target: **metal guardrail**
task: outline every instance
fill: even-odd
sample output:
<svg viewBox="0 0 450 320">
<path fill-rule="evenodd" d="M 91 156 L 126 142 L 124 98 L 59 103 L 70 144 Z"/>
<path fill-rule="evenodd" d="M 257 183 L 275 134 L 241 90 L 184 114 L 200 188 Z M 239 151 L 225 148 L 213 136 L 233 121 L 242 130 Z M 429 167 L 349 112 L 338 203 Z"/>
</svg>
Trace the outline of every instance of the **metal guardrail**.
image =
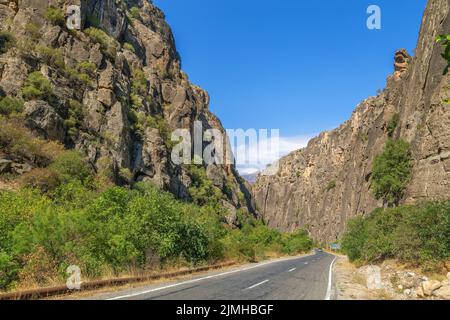
<svg viewBox="0 0 450 320">
<path fill-rule="evenodd" d="M 200 272 L 212 270 L 235 265 L 237 262 L 230 262 L 221 264 L 171 272 L 131 277 L 117 278 L 85 282 L 81 284 L 80 290 L 69 290 L 66 285 L 25 290 L 0 294 L 0 300 L 28 300 L 44 298 L 60 295 L 64 295 L 84 291 L 97 289 L 112 286 L 118 286 L 127 284 L 167 278 L 171 278 Z"/>
</svg>

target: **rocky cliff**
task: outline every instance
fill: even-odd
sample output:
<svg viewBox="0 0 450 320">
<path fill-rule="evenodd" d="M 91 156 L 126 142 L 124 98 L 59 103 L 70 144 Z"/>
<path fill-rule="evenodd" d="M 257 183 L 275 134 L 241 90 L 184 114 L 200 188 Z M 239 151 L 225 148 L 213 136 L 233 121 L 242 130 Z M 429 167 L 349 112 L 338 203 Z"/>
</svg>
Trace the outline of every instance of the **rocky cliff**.
<svg viewBox="0 0 450 320">
<path fill-rule="evenodd" d="M 450 75 L 442 76 L 446 63 L 441 57 L 442 49 L 435 41 L 436 35 L 450 33 L 449 0 L 429 0 L 423 19 L 415 55 L 412 59 L 405 50 L 399 50 L 395 55 L 395 73 L 388 77 L 385 90 L 376 96 L 369 98 L 358 105 L 351 117 L 348 121 L 335 130 L 323 133 L 311 140 L 306 148 L 294 152 L 280 160 L 280 170 L 276 176 L 259 176 L 253 191 L 258 208 L 270 226 L 284 230 L 293 230 L 300 227 L 307 228 L 315 238 L 328 243 L 337 239 L 342 234 L 348 219 L 357 215 L 366 215 L 383 203 L 374 198 L 371 188 L 371 173 L 373 160 L 382 150 L 388 138 L 388 125 L 393 118 L 398 118 L 398 123 L 392 134 L 395 138 L 401 138 L 411 143 L 411 150 L 414 161 L 413 176 L 402 203 L 412 203 L 427 199 L 448 199 L 450 195 L 450 106 L 442 101 L 450 95 L 448 88 Z"/>
<path fill-rule="evenodd" d="M 164 14 L 149 1 L 137 0 L 81 0 L 73 1 L 43 0 L 0 0 L 0 26 L 3 36 L 8 35 L 11 44 L 0 49 L 0 97 L 11 97 L 25 100 L 25 123 L 36 135 L 61 142 L 68 148 L 75 148 L 85 154 L 94 170 L 99 171 L 106 165 L 112 168 L 114 182 L 118 184 L 131 184 L 137 181 L 149 181 L 163 189 L 168 190 L 181 199 L 191 200 L 190 188 L 193 178 L 188 166 L 175 165 L 171 160 L 171 147 L 170 134 L 173 130 L 183 128 L 193 131 L 195 121 L 200 121 L 204 129 L 214 128 L 224 132 L 220 121 L 208 110 L 209 98 L 208 93 L 190 82 L 187 75 L 181 70 L 181 63 L 171 30 L 165 20 Z M 216 189 L 220 190 L 223 203 L 230 211 L 229 222 L 235 223 L 237 209 L 254 211 L 246 184 L 239 177 L 232 165 L 209 165 L 204 171 Z M 50 82 L 51 93 L 45 97 L 29 90 L 25 94 L 24 87 L 31 84 L 38 87 L 29 76 L 37 71 Z M 69 5 L 79 5 L 81 9 L 81 30 L 69 30 L 66 25 L 66 13 Z M 9 162 L 20 161 L 0 151 L 0 157 Z M 33 163 L 24 166 L 31 170 Z M 17 168 L 17 164 L 3 168 Z M 42 82 L 38 76 L 34 82 Z"/>
</svg>

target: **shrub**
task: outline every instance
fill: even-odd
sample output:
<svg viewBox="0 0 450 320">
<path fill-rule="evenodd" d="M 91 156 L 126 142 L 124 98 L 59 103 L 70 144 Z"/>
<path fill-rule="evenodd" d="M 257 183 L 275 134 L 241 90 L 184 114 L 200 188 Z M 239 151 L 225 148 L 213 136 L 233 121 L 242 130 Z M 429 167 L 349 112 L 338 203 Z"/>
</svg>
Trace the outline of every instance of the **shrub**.
<svg viewBox="0 0 450 320">
<path fill-rule="evenodd" d="M 134 69 L 133 71 L 132 92 L 135 94 L 141 95 L 145 95 L 147 92 L 147 80 L 143 71 L 139 69 Z"/>
<path fill-rule="evenodd" d="M 135 53 L 136 51 L 133 45 L 129 43 L 124 43 L 123 46 L 123 48 L 132 52 Z"/>
<path fill-rule="evenodd" d="M 22 100 L 10 97 L 6 96 L 8 97 L 0 98 L 0 114 L 3 115 L 7 116 L 13 113 L 20 113 L 23 111 L 24 107 L 24 103 Z"/>
<path fill-rule="evenodd" d="M 71 68 L 66 68 L 65 71 L 67 77 L 77 85 L 88 86 L 91 84 L 91 78 L 88 74 L 81 72 L 80 73 L 77 69 Z"/>
<path fill-rule="evenodd" d="M 77 151 L 65 151 L 60 155 L 58 156 L 50 166 L 51 169 L 59 175 L 63 182 L 68 182 L 73 180 L 77 180 L 83 183 L 89 178 L 91 173 L 86 163 L 81 154 Z"/>
<path fill-rule="evenodd" d="M 25 100 L 30 100 L 39 99 L 48 101 L 51 97 L 53 93 L 52 87 L 49 80 L 44 77 L 38 70 L 29 74 L 22 89 L 22 94 Z"/>
<path fill-rule="evenodd" d="M 364 246 L 367 240 L 367 228 L 365 219 L 362 217 L 358 217 L 349 220 L 347 224 L 347 228 L 342 240 L 342 249 L 347 255 L 350 261 L 356 261 L 362 259 L 364 250 Z"/>
<path fill-rule="evenodd" d="M 29 172 L 22 175 L 19 179 L 19 184 L 23 187 L 33 188 L 39 190 L 44 193 L 54 190 L 61 184 L 60 177 L 55 171 L 45 168 L 36 168 Z"/>
<path fill-rule="evenodd" d="M 82 105 L 79 101 L 72 99 L 69 102 L 68 117 L 64 122 L 70 136 L 73 137 L 77 135 L 78 133 L 78 128 L 80 125 L 82 118 Z"/>
<path fill-rule="evenodd" d="M 283 247 L 283 252 L 290 255 L 302 253 L 310 251 L 313 247 L 314 243 L 305 230 L 299 230 L 290 234 L 285 234 L 282 241 Z"/>
<path fill-rule="evenodd" d="M 378 208 L 367 218 L 358 217 L 350 220 L 342 240 L 342 248 L 351 261 L 371 262 L 378 262 L 388 258 L 395 258 L 405 262 L 421 266 L 426 270 L 432 270 L 438 268 L 440 263 L 450 258 L 450 219 L 448 213 L 450 209 L 450 202 L 430 202 L 415 206 L 403 206 L 384 210 Z"/>
<path fill-rule="evenodd" d="M 130 14 L 133 19 L 141 20 L 140 19 L 140 11 L 138 7 L 135 6 L 130 8 Z"/>
<path fill-rule="evenodd" d="M 84 73 L 90 75 L 94 75 L 97 69 L 97 66 L 93 63 L 89 61 L 81 61 L 83 62 L 79 62 L 76 66 L 76 70 L 77 70 L 82 73 Z"/>
<path fill-rule="evenodd" d="M 42 140 L 33 136 L 29 130 L 25 128 L 21 119 L 9 119 L 0 121 L 0 147 L 4 153 L 19 161 L 30 161 L 34 163 L 38 166 L 47 166 L 63 152 L 63 147 L 59 144 L 55 142 Z"/>
<path fill-rule="evenodd" d="M 27 23 L 25 26 L 25 30 L 28 35 L 30 36 L 31 40 L 36 42 L 37 41 L 41 38 L 40 28 L 41 27 L 34 23 Z"/>
<path fill-rule="evenodd" d="M 65 66 L 64 58 L 62 53 L 60 49 L 51 48 L 46 46 L 41 45 L 37 45 L 39 46 L 36 46 L 36 50 L 40 58 L 41 58 L 43 62 L 47 64 L 63 70 L 64 70 Z"/>
<path fill-rule="evenodd" d="M 210 180 L 207 177 L 205 168 L 200 166 L 191 165 L 189 168 L 189 173 L 193 182 L 189 188 L 189 192 L 195 204 L 202 206 L 205 205 L 210 205 L 214 206 L 218 204 L 222 196 L 221 190 L 214 186 Z"/>
<path fill-rule="evenodd" d="M 387 126 L 387 130 L 389 138 L 390 137 L 392 137 L 398 125 L 400 119 L 400 115 L 397 113 L 395 113 L 388 123 Z"/>
<path fill-rule="evenodd" d="M 14 46 L 15 42 L 15 40 L 13 36 L 10 32 L 2 31 L 0 31 L 0 54 L 7 52 L 10 48 Z"/>
<path fill-rule="evenodd" d="M 403 193 L 409 182 L 412 168 L 411 157 L 409 151 L 409 144 L 402 140 L 394 141 L 390 139 L 387 143 L 382 154 L 378 155 L 375 159 L 373 167 L 372 180 L 372 187 L 374 194 L 377 199 L 382 199 L 389 206 L 393 206 L 397 205 L 403 196 Z"/>
<path fill-rule="evenodd" d="M 84 32 L 95 42 L 99 43 L 103 52 L 111 59 L 115 59 L 116 55 L 117 47 L 117 45 L 114 39 L 109 36 L 103 31 L 99 29 L 94 27 L 91 27 L 84 30 Z"/>
<path fill-rule="evenodd" d="M 45 15 L 46 19 L 51 23 L 54 25 L 63 26 L 65 25 L 65 17 L 63 12 L 60 8 L 50 7 L 46 9 Z"/>
<path fill-rule="evenodd" d="M 329 182 L 326 188 L 327 191 L 329 191 L 335 188 L 336 188 L 336 182 L 337 181 L 333 180 Z"/>
<path fill-rule="evenodd" d="M 450 35 L 439 35 L 436 39 L 437 43 L 440 43 L 444 48 L 444 53 L 442 53 L 442 57 L 447 61 L 447 65 L 444 70 L 444 74 L 445 76 L 448 72 L 450 67 Z"/>
</svg>

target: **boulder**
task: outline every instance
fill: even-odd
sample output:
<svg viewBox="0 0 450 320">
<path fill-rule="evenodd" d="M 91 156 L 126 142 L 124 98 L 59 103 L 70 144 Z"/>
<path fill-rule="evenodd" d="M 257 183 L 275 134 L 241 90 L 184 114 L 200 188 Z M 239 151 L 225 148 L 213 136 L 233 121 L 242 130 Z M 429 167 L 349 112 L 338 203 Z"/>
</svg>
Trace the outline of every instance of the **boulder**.
<svg viewBox="0 0 450 320">
<path fill-rule="evenodd" d="M 422 286 L 423 292 L 425 296 L 429 296 L 433 295 L 433 292 L 442 287 L 442 283 L 436 280 L 430 280 L 422 283 Z"/>
<path fill-rule="evenodd" d="M 98 92 L 98 101 L 105 105 L 105 106 L 109 107 L 113 106 L 116 101 L 116 98 L 113 91 L 109 89 L 104 88 L 100 88 Z"/>
<path fill-rule="evenodd" d="M 4 159 L 0 159 L 0 174 L 7 173 L 9 173 L 11 169 L 12 161 Z"/>
<path fill-rule="evenodd" d="M 366 280 L 367 288 L 370 290 L 378 290 L 382 289 L 381 270 L 379 266 L 376 266 L 372 265 L 365 268 Z"/>
<path fill-rule="evenodd" d="M 26 118 L 25 122 L 28 128 L 36 133 L 42 137 L 46 139 L 55 140 L 62 142 L 64 141 L 65 135 L 64 121 L 55 110 L 54 108 L 50 106 L 47 102 L 39 100 L 29 101 L 24 104 L 25 109 L 24 113 Z"/>
<path fill-rule="evenodd" d="M 31 172 L 30 171 L 34 168 L 29 164 L 25 164 L 27 163 L 22 164 L 16 163 L 14 163 L 13 162 L 11 171 L 16 174 L 21 175 L 25 173 Z"/>
<path fill-rule="evenodd" d="M 450 300 L 450 284 L 446 284 L 441 287 L 433 292 L 433 295 L 439 298 L 447 300 Z"/>
</svg>

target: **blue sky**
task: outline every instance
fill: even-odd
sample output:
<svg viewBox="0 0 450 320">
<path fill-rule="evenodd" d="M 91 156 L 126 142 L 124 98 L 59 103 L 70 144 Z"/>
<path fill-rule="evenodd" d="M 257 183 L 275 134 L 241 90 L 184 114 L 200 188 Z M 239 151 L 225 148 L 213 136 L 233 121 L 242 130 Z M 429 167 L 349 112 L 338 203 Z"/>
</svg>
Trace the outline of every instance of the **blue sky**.
<svg viewBox="0 0 450 320">
<path fill-rule="evenodd" d="M 333 129 L 349 118 L 356 105 L 361 101 L 385 86 L 386 76 L 393 72 L 393 57 L 396 49 L 406 48 L 411 54 L 415 48 L 421 19 L 427 0 L 331 0 L 319 1 L 285 0 L 271 1 L 263 0 L 153 0 L 164 11 L 174 33 L 178 50 L 182 56 L 183 67 L 192 82 L 199 85 L 208 91 L 211 97 L 211 110 L 219 116 L 225 128 L 255 128 L 280 129 L 281 136 L 304 146 L 305 139 L 322 131 Z M 370 30 L 366 27 L 367 9 L 373 3 L 381 8 L 382 30 Z"/>
</svg>

